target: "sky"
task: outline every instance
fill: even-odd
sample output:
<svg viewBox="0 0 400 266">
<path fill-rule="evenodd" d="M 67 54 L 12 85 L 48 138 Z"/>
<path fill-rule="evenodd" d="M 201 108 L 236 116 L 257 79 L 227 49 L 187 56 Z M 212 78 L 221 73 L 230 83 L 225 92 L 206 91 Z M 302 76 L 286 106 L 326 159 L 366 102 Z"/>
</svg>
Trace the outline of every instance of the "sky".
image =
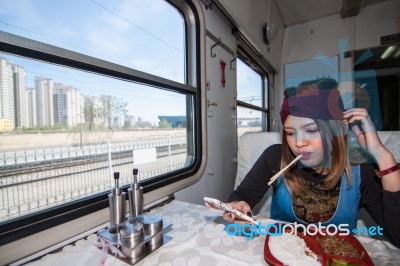
<svg viewBox="0 0 400 266">
<path fill-rule="evenodd" d="M 96 0 L 74 0 L 64 1 L 42 0 L 0 0 L 0 30 L 32 39 L 98 58 L 182 83 L 184 79 L 184 34 L 183 21 L 181 15 L 163 0 L 122 0 L 118 1 Z M 23 66 L 27 73 L 27 87 L 34 87 L 34 80 L 36 76 L 43 76 L 65 85 L 72 86 L 80 90 L 82 94 L 95 96 L 110 95 L 122 98 L 128 102 L 128 114 L 154 123 L 158 123 L 157 115 L 185 115 L 185 96 L 178 94 L 156 89 L 129 82 L 117 80 L 67 68 L 60 67 L 4 54 L 0 55 L 13 63 Z"/>
<path fill-rule="evenodd" d="M 237 99 L 244 102 L 260 107 L 262 107 L 262 99 L 263 80 L 261 75 L 256 72 L 241 60 L 237 58 Z M 262 115 L 261 111 L 250 110 L 250 109 L 238 106 L 237 111 L 237 116 L 240 121 L 241 118 L 252 119 L 259 119 L 261 122 Z M 266 104 L 269 102 L 266 98 Z"/>
<path fill-rule="evenodd" d="M 238 100 L 240 100 L 257 106 L 262 107 L 261 95 L 262 89 L 262 79 L 261 75 L 260 75 L 239 59 L 237 62 L 237 80 L 238 96 Z"/>
</svg>

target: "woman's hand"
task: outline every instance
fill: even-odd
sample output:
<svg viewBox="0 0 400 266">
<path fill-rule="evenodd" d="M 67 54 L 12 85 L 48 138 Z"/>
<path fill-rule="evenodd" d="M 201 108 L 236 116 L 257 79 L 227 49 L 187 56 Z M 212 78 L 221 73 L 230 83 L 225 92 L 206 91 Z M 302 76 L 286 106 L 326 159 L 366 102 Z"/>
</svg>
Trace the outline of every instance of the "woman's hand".
<svg viewBox="0 0 400 266">
<path fill-rule="evenodd" d="M 233 208 L 247 215 L 248 216 L 252 217 L 252 214 L 251 209 L 248 203 L 244 201 L 235 201 L 237 202 L 226 203 L 229 205 Z M 237 222 L 241 224 L 245 224 L 250 222 L 248 222 L 237 218 L 234 214 L 229 212 L 225 212 L 223 215 L 223 218 L 229 222 L 232 223 Z"/>
<path fill-rule="evenodd" d="M 235 209 L 251 217 L 252 217 L 251 209 L 248 203 L 244 201 L 234 201 L 236 202 L 226 203 L 226 204 Z M 225 212 L 223 215 L 223 218 L 229 222 L 232 223 L 237 222 L 241 224 L 243 224 L 250 223 L 241 219 L 237 219 L 237 218 L 234 214 L 229 212 Z M 217 208 L 210 204 L 206 202 L 205 204 L 207 207 L 217 209 Z"/>
<path fill-rule="evenodd" d="M 348 124 L 356 136 L 358 142 L 362 148 L 368 152 L 378 161 L 381 159 L 382 151 L 386 149 L 380 140 L 374 125 L 369 116 L 368 112 L 363 108 L 352 108 L 347 110 L 343 114 L 344 122 Z"/>
</svg>

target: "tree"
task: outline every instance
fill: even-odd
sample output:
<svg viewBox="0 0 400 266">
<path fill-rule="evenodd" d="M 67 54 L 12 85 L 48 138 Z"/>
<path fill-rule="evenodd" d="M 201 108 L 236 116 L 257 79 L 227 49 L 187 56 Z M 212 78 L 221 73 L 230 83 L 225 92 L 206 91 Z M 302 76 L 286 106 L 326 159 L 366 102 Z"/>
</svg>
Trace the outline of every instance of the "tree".
<svg viewBox="0 0 400 266">
<path fill-rule="evenodd" d="M 88 123 L 89 127 L 89 131 L 93 129 L 97 118 L 101 117 L 103 112 L 102 108 L 98 105 L 94 103 L 93 99 L 87 98 L 85 101 L 85 105 L 83 111 L 85 122 Z"/>
<path fill-rule="evenodd" d="M 114 118 L 118 117 L 123 116 L 127 114 L 127 112 L 128 112 L 126 108 L 128 104 L 126 100 L 125 102 L 122 98 L 118 98 L 114 96 L 103 95 L 101 96 L 101 100 L 103 107 L 103 116 L 107 122 L 109 129 L 112 129 L 114 125 L 114 120 L 120 120 Z"/>
<path fill-rule="evenodd" d="M 151 123 L 147 121 L 142 121 L 144 120 L 140 117 L 138 117 L 138 119 L 135 125 L 135 127 L 140 128 L 151 128 L 152 126 L 152 124 Z"/>
<path fill-rule="evenodd" d="M 130 122 L 132 121 L 124 121 L 123 129 L 124 128 L 125 129 L 129 129 L 133 127 L 132 123 Z"/>
<path fill-rule="evenodd" d="M 159 124 L 159 128 L 172 128 L 172 125 L 165 119 L 164 119 L 160 121 Z"/>
</svg>

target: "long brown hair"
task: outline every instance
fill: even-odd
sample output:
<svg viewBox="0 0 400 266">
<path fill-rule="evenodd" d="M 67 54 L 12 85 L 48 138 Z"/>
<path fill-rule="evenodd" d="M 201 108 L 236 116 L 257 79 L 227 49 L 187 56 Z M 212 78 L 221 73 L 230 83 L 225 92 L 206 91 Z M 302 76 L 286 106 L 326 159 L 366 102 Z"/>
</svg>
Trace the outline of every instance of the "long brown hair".
<svg viewBox="0 0 400 266">
<path fill-rule="evenodd" d="M 318 127 L 322 140 L 324 152 L 323 167 L 328 169 L 328 174 L 325 180 L 325 189 L 328 190 L 334 189 L 340 181 L 344 171 L 346 172 L 349 186 L 350 187 L 352 183 L 352 179 L 351 170 L 348 158 L 347 150 L 347 138 L 348 128 L 343 122 L 335 120 L 330 120 L 314 119 L 314 120 Z M 299 176 L 300 169 L 295 166 L 291 166 L 283 175 L 284 181 L 288 187 L 289 191 L 295 194 L 298 194 L 305 191 L 305 189 L 297 177 Z M 282 151 L 281 168 L 282 168 L 289 164 L 295 157 L 295 156 L 290 149 L 286 139 L 285 131 L 282 135 Z"/>
</svg>

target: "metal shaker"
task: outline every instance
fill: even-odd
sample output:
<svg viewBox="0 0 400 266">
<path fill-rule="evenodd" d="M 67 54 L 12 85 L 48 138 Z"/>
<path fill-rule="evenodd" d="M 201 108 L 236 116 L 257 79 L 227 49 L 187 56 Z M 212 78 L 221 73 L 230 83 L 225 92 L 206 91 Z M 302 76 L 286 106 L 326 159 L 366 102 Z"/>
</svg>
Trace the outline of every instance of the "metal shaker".
<svg viewBox="0 0 400 266">
<path fill-rule="evenodd" d="M 129 219 L 129 224 L 136 224 L 138 223 L 143 224 L 144 230 L 144 234 L 150 238 L 146 243 L 147 246 L 151 246 L 151 248 L 156 248 L 163 244 L 163 236 L 162 232 L 163 228 L 163 223 L 162 218 L 156 215 L 144 215 L 132 218 Z"/>
<path fill-rule="evenodd" d="M 130 215 L 134 217 L 143 214 L 143 187 L 141 187 L 137 180 L 138 169 L 134 167 L 133 172 L 134 180 L 130 187 L 131 188 L 128 188 L 129 201 Z"/>
<path fill-rule="evenodd" d="M 144 240 L 144 232 L 143 225 L 140 223 L 131 223 L 121 229 L 120 233 L 121 235 L 121 250 L 126 257 L 129 258 L 134 258 L 143 256 L 145 253 L 145 246 L 143 242 Z"/>
<path fill-rule="evenodd" d="M 119 186 L 119 172 L 115 172 L 114 175 L 114 180 L 115 184 L 114 188 L 111 189 L 111 193 L 109 194 L 108 195 L 110 211 L 110 226 L 111 228 L 110 233 L 118 233 L 118 229 L 123 225 L 125 217 L 125 203 L 126 195 Z"/>
</svg>

